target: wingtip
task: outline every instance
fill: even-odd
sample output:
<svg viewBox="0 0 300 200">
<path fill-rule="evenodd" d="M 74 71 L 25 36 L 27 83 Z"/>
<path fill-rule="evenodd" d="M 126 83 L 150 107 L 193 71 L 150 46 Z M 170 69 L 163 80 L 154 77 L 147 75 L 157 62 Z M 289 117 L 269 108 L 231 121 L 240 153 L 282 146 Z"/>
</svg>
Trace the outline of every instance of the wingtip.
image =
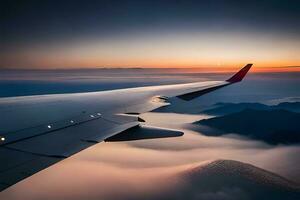
<svg viewBox="0 0 300 200">
<path fill-rule="evenodd" d="M 228 82 L 233 83 L 242 81 L 243 79 L 246 75 L 250 69 L 253 65 L 254 64 L 250 63 L 245 66 L 239 71 L 230 78 L 231 79 L 225 80 Z"/>
</svg>

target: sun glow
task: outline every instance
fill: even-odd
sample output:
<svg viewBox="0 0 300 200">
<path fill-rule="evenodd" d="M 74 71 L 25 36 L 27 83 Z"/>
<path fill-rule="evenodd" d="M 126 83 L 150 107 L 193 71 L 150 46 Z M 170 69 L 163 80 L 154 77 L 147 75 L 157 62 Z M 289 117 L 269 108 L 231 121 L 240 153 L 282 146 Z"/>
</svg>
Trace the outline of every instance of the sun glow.
<svg viewBox="0 0 300 200">
<path fill-rule="evenodd" d="M 221 33 L 196 32 L 194 33 L 183 33 L 177 34 L 173 33 L 153 34 L 151 35 L 145 34 L 133 36 L 125 36 L 106 38 L 88 38 L 76 41 L 53 44 L 49 45 L 29 46 L 12 54 L 8 53 L 1 59 L 4 66 L 11 67 L 24 68 L 24 66 L 31 66 L 31 68 L 92 68 L 99 67 L 126 68 L 130 67 L 147 68 L 196 68 L 205 72 L 224 72 L 234 71 L 241 66 L 250 62 L 255 64 L 254 72 L 274 71 L 299 71 L 300 61 L 300 42 L 292 38 L 288 40 L 283 40 L 279 37 L 272 37 L 246 33 Z"/>
</svg>

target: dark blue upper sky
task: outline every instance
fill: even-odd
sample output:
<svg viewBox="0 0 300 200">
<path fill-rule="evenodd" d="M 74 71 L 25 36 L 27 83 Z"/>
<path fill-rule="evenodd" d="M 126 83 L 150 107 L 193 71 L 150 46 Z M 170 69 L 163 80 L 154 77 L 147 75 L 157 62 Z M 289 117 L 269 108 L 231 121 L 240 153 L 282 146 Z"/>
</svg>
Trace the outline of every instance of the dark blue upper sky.
<svg viewBox="0 0 300 200">
<path fill-rule="evenodd" d="M 1 0 L 1 33 L 0 41 L 1 43 L 0 56 L 5 62 L 0 64 L 1 66 L 15 63 L 10 61 L 13 53 L 19 53 L 37 46 L 52 46 L 65 44 L 66 47 L 71 43 L 91 39 L 95 39 L 100 40 L 104 38 L 108 38 L 113 39 L 128 36 L 140 36 L 145 34 L 193 32 L 232 33 L 251 33 L 268 35 L 285 38 L 299 39 L 300 31 L 300 1 L 294 0 L 253 0 L 249 1 L 219 0 L 187 1 L 189 0 L 153 0 L 149 1 L 135 0 L 128 1 L 124 0 L 117 1 L 98 1 L 88 0 L 84 1 L 76 0 L 62 1 L 54 0 L 50 1 L 30 0 L 23 1 L 9 0 Z"/>
</svg>

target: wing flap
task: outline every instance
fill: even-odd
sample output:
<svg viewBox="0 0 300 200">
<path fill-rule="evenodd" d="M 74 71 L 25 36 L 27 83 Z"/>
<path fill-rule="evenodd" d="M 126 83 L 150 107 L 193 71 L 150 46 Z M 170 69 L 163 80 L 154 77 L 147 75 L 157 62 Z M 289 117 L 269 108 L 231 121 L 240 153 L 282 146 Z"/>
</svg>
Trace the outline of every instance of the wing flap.
<svg viewBox="0 0 300 200">
<path fill-rule="evenodd" d="M 140 126 L 135 126 L 120 133 L 106 139 L 105 141 L 112 142 L 128 141 L 146 139 L 166 138 L 169 137 L 178 137 L 183 135 L 184 133 L 180 131 L 171 129 L 156 127 L 144 125 L 138 125 Z"/>
<path fill-rule="evenodd" d="M 91 136 L 84 138 L 85 141 L 90 142 L 96 143 L 100 142 L 104 140 L 109 136 L 111 137 L 111 136 L 123 133 L 123 131 L 129 130 L 131 128 L 135 127 L 139 125 L 139 122 L 131 122 L 129 123 L 123 124 L 113 128 L 109 130 L 104 131 L 104 132 L 106 136 L 107 137 L 103 137 L 103 135 L 99 135 L 99 134 Z"/>
</svg>

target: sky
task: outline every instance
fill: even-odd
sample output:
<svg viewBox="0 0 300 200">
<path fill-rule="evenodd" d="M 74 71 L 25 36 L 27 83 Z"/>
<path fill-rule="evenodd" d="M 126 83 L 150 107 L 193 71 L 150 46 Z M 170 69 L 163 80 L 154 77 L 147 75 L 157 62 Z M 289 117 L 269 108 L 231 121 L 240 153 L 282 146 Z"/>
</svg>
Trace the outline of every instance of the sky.
<svg viewBox="0 0 300 200">
<path fill-rule="evenodd" d="M 73 68 L 113 67 L 186 68 L 199 68 L 216 70 L 238 68 L 247 63 L 255 63 L 257 71 L 300 71 L 300 36 L 300 2 L 296 0 L 253 0 L 249 1 L 219 0 L 204 0 L 200 1 L 182 0 L 159 0 L 145 1 L 141 0 L 103 1 L 82 0 L 72 1 L 46 0 L 42 1 L 34 0 L 21 1 L 13 0 L 2 0 L 0 8 L 0 68 L 44 69 Z"/>
</svg>

